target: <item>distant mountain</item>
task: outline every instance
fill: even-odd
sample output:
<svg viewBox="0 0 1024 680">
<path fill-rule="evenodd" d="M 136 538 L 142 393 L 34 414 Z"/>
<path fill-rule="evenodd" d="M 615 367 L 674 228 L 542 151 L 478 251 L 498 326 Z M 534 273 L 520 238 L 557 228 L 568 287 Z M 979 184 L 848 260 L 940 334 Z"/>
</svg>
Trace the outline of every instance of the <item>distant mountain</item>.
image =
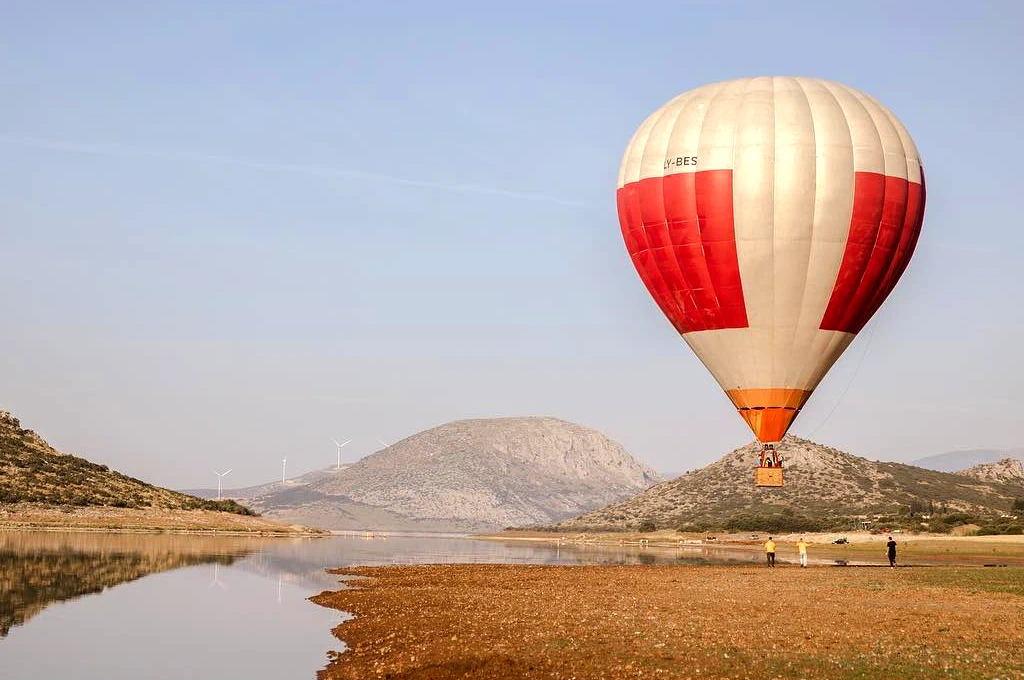
<svg viewBox="0 0 1024 680">
<path fill-rule="evenodd" d="M 593 429 L 547 416 L 454 421 L 414 435 L 339 470 L 327 469 L 310 474 L 308 483 L 268 484 L 265 492 L 240 495 L 230 492 L 269 517 L 337 529 L 463 531 L 492 530 L 515 524 L 557 521 L 630 496 L 661 480 L 660 474 L 634 459 L 624 448 Z"/>
<path fill-rule="evenodd" d="M 752 483 L 759 447 L 753 443 L 733 451 L 708 466 L 654 486 L 633 497 L 555 524 L 555 528 L 568 530 L 597 529 L 633 529 L 645 524 L 662 528 L 676 528 L 689 523 L 724 527 L 745 518 L 781 515 L 813 519 L 899 513 L 902 509 L 934 507 L 971 512 L 1006 512 L 1017 497 L 1024 497 L 1024 480 L 983 481 L 962 475 L 940 472 L 898 463 L 875 462 L 789 435 L 778 447 L 785 459 L 785 486 L 781 488 L 758 488 Z"/>
<path fill-rule="evenodd" d="M 289 478 L 284 481 L 275 481 L 247 487 L 242 487 L 221 491 L 221 498 L 228 498 L 243 502 L 249 499 L 256 498 L 298 487 L 306 486 L 325 479 L 350 466 L 352 463 L 343 463 L 340 468 L 333 466 L 309 472 L 293 478 Z M 207 499 L 217 499 L 218 492 L 216 488 L 197 488 L 195 489 L 180 489 L 179 492 Z"/>
<path fill-rule="evenodd" d="M 1006 450 L 986 449 L 974 449 L 936 454 L 911 461 L 908 465 L 946 472 L 955 472 L 965 470 L 974 466 L 987 463 L 993 463 L 1008 457 L 1024 461 L 1024 448 Z"/>
<path fill-rule="evenodd" d="M 104 509 L 124 522 L 127 510 L 138 510 L 131 524 L 139 526 L 137 515 L 145 514 L 146 526 L 160 529 L 162 516 L 171 520 L 175 527 L 186 526 L 193 528 L 224 528 L 230 530 L 294 531 L 285 526 L 256 518 L 251 510 L 233 501 L 212 501 L 159 487 L 73 455 L 57 451 L 32 430 L 22 428 L 20 421 L 8 412 L 0 410 L 0 523 L 21 525 L 44 524 L 78 525 L 99 521 L 103 527 L 116 523 L 89 509 Z"/>
</svg>

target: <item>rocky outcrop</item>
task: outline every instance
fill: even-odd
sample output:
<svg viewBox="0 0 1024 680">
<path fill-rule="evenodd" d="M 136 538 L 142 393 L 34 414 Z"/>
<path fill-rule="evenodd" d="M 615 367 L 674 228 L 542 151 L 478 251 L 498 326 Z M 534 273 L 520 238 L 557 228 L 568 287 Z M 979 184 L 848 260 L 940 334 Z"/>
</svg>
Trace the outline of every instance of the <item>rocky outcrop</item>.
<svg viewBox="0 0 1024 680">
<path fill-rule="evenodd" d="M 1007 457 L 995 462 L 976 465 L 958 473 L 976 479 L 987 482 L 1024 484 L 1024 464 L 1019 459 Z"/>
</svg>

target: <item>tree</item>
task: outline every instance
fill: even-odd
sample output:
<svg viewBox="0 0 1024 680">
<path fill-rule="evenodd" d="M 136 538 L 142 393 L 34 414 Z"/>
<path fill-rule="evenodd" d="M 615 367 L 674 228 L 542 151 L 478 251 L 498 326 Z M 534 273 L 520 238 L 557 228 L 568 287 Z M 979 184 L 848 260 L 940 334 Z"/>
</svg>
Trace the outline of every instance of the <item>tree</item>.
<svg viewBox="0 0 1024 680">
<path fill-rule="evenodd" d="M 657 527 L 656 523 L 650 519 L 646 519 L 641 522 L 637 530 L 642 533 L 646 533 L 656 531 Z"/>
</svg>

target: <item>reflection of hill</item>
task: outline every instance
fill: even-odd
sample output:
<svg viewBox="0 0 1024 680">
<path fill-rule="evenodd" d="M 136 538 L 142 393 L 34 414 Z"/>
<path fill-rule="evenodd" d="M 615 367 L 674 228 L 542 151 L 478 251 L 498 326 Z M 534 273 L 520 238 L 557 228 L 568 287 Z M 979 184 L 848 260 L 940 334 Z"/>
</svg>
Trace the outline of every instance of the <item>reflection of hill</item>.
<svg viewBox="0 0 1024 680">
<path fill-rule="evenodd" d="M 52 603 L 100 592 L 107 588 L 155 573 L 198 564 L 216 562 L 228 564 L 253 551 L 253 542 L 242 540 L 171 536 L 151 537 L 2 533 L 0 537 L 0 637 L 5 637 L 12 627 L 21 625 Z"/>
</svg>

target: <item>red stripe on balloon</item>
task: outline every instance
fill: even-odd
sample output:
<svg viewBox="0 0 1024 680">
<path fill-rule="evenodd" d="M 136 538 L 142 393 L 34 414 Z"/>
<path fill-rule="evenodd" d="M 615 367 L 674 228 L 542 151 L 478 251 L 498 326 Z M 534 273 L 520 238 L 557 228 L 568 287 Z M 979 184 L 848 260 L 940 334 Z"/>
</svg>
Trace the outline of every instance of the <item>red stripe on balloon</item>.
<svg viewBox="0 0 1024 680">
<path fill-rule="evenodd" d="M 923 223 L 924 207 L 923 174 L 921 184 L 877 173 L 856 172 L 852 215 L 846 247 L 831 297 L 820 325 L 823 330 L 858 333 L 890 294 L 910 261 Z"/>
<path fill-rule="evenodd" d="M 736 248 L 731 170 L 711 170 L 644 179 L 624 186 L 617 193 L 619 222 L 627 249 L 642 280 L 661 310 L 680 333 L 729 328 L 746 328 L 748 324 Z"/>
</svg>

